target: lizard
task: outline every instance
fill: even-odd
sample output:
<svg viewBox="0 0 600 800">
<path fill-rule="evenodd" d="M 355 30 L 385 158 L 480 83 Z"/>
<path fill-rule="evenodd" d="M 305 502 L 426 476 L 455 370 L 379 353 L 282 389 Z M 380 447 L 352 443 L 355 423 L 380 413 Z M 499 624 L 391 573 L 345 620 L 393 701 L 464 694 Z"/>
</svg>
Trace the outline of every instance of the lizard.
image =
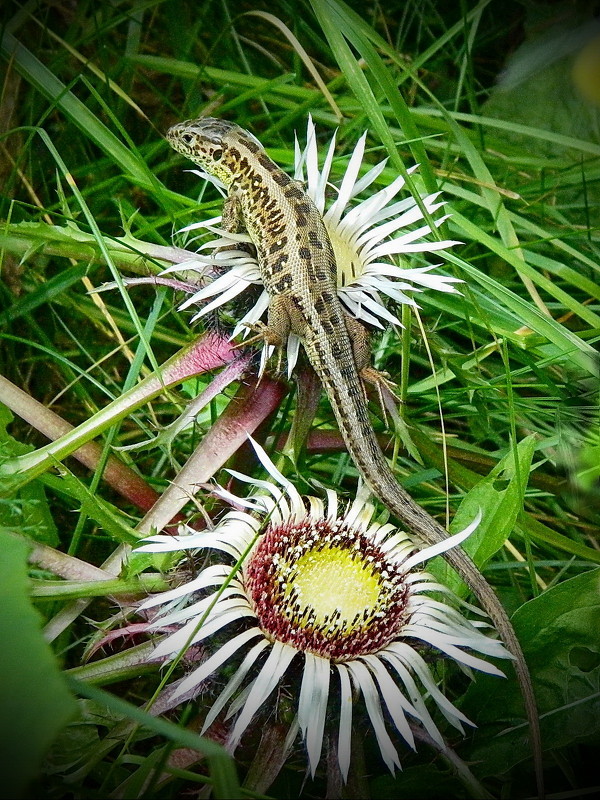
<svg viewBox="0 0 600 800">
<path fill-rule="evenodd" d="M 322 216 L 300 182 L 293 179 L 270 158 L 256 137 L 236 124 L 216 118 L 206 117 L 178 123 L 169 129 L 165 137 L 172 148 L 221 181 L 227 190 L 221 223 L 228 232 L 247 232 L 255 247 L 262 281 L 269 296 L 268 323 L 258 323 L 259 338 L 279 348 L 284 346 L 290 333 L 298 335 L 310 363 L 324 387 L 349 454 L 372 492 L 394 516 L 403 522 L 428 545 L 441 544 L 449 535 L 437 521 L 418 505 L 396 479 L 379 444 L 369 416 L 363 381 L 373 377 L 365 328 L 345 311 L 338 296 L 335 256 Z M 443 556 L 477 597 L 515 660 L 514 664 L 523 697 L 528 720 L 539 794 L 543 795 L 539 720 L 530 674 L 519 642 L 507 613 L 490 585 L 464 550 L 457 547 L 444 551 Z"/>
</svg>

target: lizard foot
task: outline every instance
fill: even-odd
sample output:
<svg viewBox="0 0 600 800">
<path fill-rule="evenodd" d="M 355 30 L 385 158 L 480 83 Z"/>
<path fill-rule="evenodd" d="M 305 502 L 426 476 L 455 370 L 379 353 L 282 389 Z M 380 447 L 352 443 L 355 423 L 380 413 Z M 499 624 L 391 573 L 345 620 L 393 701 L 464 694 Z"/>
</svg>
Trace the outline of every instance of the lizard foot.
<svg viewBox="0 0 600 800">
<path fill-rule="evenodd" d="M 244 323 L 244 326 L 248 329 L 255 332 L 255 335 L 234 346 L 237 348 L 254 344 L 260 342 L 267 345 L 271 345 L 277 348 L 282 348 L 284 343 L 281 336 L 276 330 L 261 321 L 254 323 Z"/>
<path fill-rule="evenodd" d="M 255 332 L 255 335 L 235 345 L 233 349 L 252 345 L 256 343 L 262 343 L 266 347 L 275 347 L 278 353 L 277 366 L 277 371 L 280 372 L 282 368 L 283 352 L 284 341 L 276 329 L 260 321 L 255 323 L 244 323 L 248 329 Z M 266 358 L 263 358 L 263 362 L 261 368 L 261 375 L 268 357 L 270 356 L 268 352 Z"/>
<path fill-rule="evenodd" d="M 388 373 L 380 371 L 369 365 L 361 369 L 359 373 L 363 384 L 370 384 L 374 386 L 377 392 L 379 403 L 383 413 L 385 424 L 388 425 L 388 411 L 394 419 L 397 415 L 397 405 L 399 398 L 395 392 L 396 384 L 390 378 Z"/>
</svg>

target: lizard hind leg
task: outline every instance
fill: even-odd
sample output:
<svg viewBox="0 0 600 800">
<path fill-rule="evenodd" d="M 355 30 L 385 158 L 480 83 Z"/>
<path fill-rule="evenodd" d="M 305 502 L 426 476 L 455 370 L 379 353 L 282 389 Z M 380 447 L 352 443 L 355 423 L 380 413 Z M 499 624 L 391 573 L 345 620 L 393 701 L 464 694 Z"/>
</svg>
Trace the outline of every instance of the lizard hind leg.
<svg viewBox="0 0 600 800">
<path fill-rule="evenodd" d="M 366 400 L 366 383 L 375 387 L 386 425 L 388 424 L 387 417 L 388 412 L 393 418 L 397 418 L 397 405 L 398 399 L 394 391 L 395 385 L 388 374 L 378 370 L 371 363 L 372 350 L 370 333 L 365 326 L 356 319 L 346 314 L 345 321 L 352 345 L 355 363 L 365 391 Z"/>
</svg>

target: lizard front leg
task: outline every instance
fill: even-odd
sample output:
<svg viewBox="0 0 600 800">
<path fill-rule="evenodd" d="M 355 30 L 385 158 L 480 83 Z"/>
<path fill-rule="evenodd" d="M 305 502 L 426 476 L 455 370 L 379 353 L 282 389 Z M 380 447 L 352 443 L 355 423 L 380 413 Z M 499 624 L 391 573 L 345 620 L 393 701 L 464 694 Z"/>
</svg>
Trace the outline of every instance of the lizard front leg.
<svg viewBox="0 0 600 800">
<path fill-rule="evenodd" d="M 272 346 L 276 348 L 278 353 L 277 371 L 281 371 L 281 367 L 284 349 L 291 331 L 291 321 L 288 298 L 282 295 L 275 295 L 270 297 L 268 311 L 268 323 L 260 322 L 244 324 L 249 329 L 254 331 L 256 335 L 244 341 L 240 346 L 244 346 L 260 342 L 267 346 Z"/>
<path fill-rule="evenodd" d="M 240 199 L 235 192 L 231 191 L 225 199 L 223 206 L 221 224 L 224 230 L 230 233 L 239 233 L 246 230 L 243 217 L 241 203 Z"/>
<path fill-rule="evenodd" d="M 247 230 L 242 211 L 241 201 L 238 195 L 234 192 L 230 192 L 224 201 L 221 219 L 221 226 L 227 233 L 236 234 L 246 234 Z M 242 250 L 247 252 L 252 255 L 256 255 L 256 249 L 255 245 L 248 242 L 241 241 L 230 245 L 224 245 L 215 249 L 215 253 L 230 250 Z"/>
</svg>

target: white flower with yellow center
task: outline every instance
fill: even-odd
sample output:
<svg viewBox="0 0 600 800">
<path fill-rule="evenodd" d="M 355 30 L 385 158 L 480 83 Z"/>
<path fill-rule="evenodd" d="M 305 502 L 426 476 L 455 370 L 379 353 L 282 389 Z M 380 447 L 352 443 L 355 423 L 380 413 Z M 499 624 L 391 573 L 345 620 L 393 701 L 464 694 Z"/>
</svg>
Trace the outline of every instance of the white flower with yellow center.
<svg viewBox="0 0 600 800">
<path fill-rule="evenodd" d="M 471 652 L 502 658 L 511 657 L 500 642 L 482 634 L 483 622 L 470 622 L 451 605 L 431 596 L 449 596 L 450 603 L 458 602 L 447 589 L 417 568 L 425 561 L 465 540 L 479 521 L 437 546 L 418 550 L 411 538 L 391 525 L 372 522 L 373 510 L 363 493 L 341 513 L 336 493 L 328 490 L 326 502 L 311 496 L 304 501 L 290 482 L 273 465 L 261 448 L 254 444 L 260 459 L 276 483 L 251 479 L 232 471 L 233 476 L 259 487 L 261 494 L 242 500 L 222 489 L 217 493 L 249 511 L 231 511 L 213 532 L 150 536 L 139 550 L 149 552 L 223 550 L 239 567 L 238 572 L 225 562 L 205 567 L 195 579 L 144 602 L 142 609 L 161 607 L 152 625 L 180 627 L 159 643 L 152 657 L 172 658 L 197 642 L 206 642 L 227 626 L 234 626 L 234 633 L 180 683 L 173 698 L 186 699 L 225 664 L 234 660 L 238 666 L 207 714 L 204 731 L 229 702 L 227 718 L 237 714 L 227 745 L 232 752 L 253 720 L 264 710 L 294 663 L 294 675 L 303 659 L 302 679 L 297 699 L 297 719 L 291 729 L 292 737 L 299 726 L 313 776 L 320 760 L 327 717 L 337 740 L 338 761 L 345 780 L 350 766 L 352 720 L 356 697 L 361 695 L 383 759 L 392 772 L 401 763 L 386 724 L 387 717 L 408 747 L 416 747 L 409 719 L 421 724 L 435 742 L 444 747 L 443 739 L 425 703 L 425 694 L 457 730 L 470 721 L 441 693 L 422 654 L 431 660 L 435 651 L 466 667 L 502 676 L 503 672 Z M 207 587 L 217 587 L 207 596 Z"/>
<path fill-rule="evenodd" d="M 352 316 L 374 327 L 383 328 L 385 323 L 401 326 L 400 320 L 386 306 L 382 295 L 397 304 L 418 305 L 406 292 L 418 293 L 426 289 L 450 293 L 457 291 L 454 285 L 459 279 L 432 272 L 439 264 L 407 268 L 405 257 L 443 250 L 460 242 L 431 239 L 432 228 L 424 220 L 423 212 L 412 195 L 400 200 L 394 200 L 405 186 L 405 180 L 401 175 L 386 187 L 370 193 L 386 165 L 385 159 L 359 177 L 365 149 L 366 131 L 356 145 L 338 187 L 330 182 L 335 145 L 335 132 L 329 143 L 323 164 L 320 169 L 315 127 L 309 116 L 306 147 L 302 151 L 296 139 L 294 178 L 304 183 L 307 192 L 322 215 L 335 253 L 337 268 L 338 294 L 343 305 Z M 182 232 L 207 230 L 219 237 L 204 243 L 199 249 L 198 259 L 171 267 L 164 272 L 195 269 L 204 272 L 214 259 L 228 271 L 186 299 L 179 309 L 205 302 L 192 321 L 225 304 L 252 285 L 263 285 L 257 261 L 237 244 L 252 242 L 246 234 L 229 234 L 217 226 L 222 217 L 216 217 L 206 222 L 194 223 L 183 228 Z M 257 302 L 237 324 L 233 335 L 248 331 L 265 313 L 270 299 L 264 290 Z M 422 195 L 421 204 L 432 215 L 445 204 L 439 200 L 439 193 Z M 297 338 L 292 333 L 287 347 L 290 372 L 298 352 Z M 224 193 L 224 185 L 201 170 L 191 171 L 209 181 Z M 325 195 L 330 188 L 338 194 L 332 202 Z M 433 224 L 437 228 L 448 216 L 440 216 Z M 206 256 L 203 251 L 211 252 L 224 247 L 230 248 Z"/>
</svg>

